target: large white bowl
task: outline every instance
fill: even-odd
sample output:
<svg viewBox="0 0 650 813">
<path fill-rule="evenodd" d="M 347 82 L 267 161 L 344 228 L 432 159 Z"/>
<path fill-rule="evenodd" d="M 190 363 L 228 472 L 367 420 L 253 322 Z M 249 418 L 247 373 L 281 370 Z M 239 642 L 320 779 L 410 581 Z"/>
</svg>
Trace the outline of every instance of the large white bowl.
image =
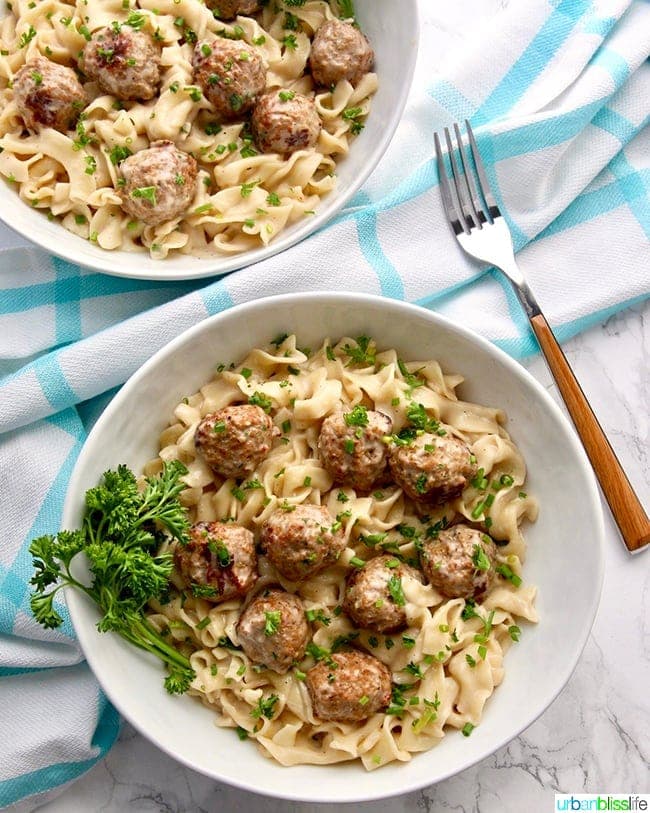
<svg viewBox="0 0 650 813">
<path fill-rule="evenodd" d="M 216 362 L 240 360 L 250 348 L 266 343 L 279 333 L 296 332 L 301 345 L 315 346 L 326 337 L 371 335 L 381 347 L 396 347 L 405 360 L 439 359 L 444 369 L 465 375 L 461 397 L 504 409 L 509 417 L 508 428 L 528 464 L 527 490 L 540 499 L 540 519 L 525 529 L 530 551 L 525 566 L 526 580 L 539 586 L 539 625 L 525 626 L 521 641 L 506 654 L 504 681 L 487 704 L 483 720 L 468 739 L 452 730 L 435 749 L 416 756 L 408 764 L 394 763 L 368 774 L 360 765 L 282 767 L 260 755 L 252 742 L 239 742 L 233 732 L 215 727 L 210 711 L 190 697 L 170 697 L 164 690 L 161 664 L 115 636 L 96 632 L 97 612 L 87 599 L 69 589 L 66 596 L 74 625 L 89 663 L 111 701 L 140 732 L 180 762 L 215 779 L 262 794 L 298 800 L 336 802 L 368 800 L 399 794 L 438 782 L 479 761 L 520 733 L 546 709 L 568 680 L 584 646 L 596 612 L 603 573 L 603 520 L 594 477 L 575 433 L 545 390 L 516 362 L 482 338 L 422 308 L 368 295 L 317 293 L 272 297 L 239 306 L 194 326 L 153 356 L 120 390 L 90 433 L 72 476 L 64 510 L 63 527 L 77 527 L 81 521 L 84 494 L 108 468 L 124 462 L 137 471 L 158 452 L 157 441 L 177 402 L 210 379 Z"/>
<path fill-rule="evenodd" d="M 0 219 L 25 238 L 73 263 L 116 276 L 167 281 L 215 276 L 256 263 L 286 249 L 320 228 L 336 214 L 355 193 L 371 173 L 388 147 L 399 122 L 408 95 L 416 60 L 419 36 L 417 0 L 403 0 L 397 6 L 388 0 L 356 0 L 355 7 L 360 25 L 369 38 L 375 51 L 379 87 L 372 100 L 371 111 L 363 131 L 353 144 L 348 155 L 339 161 L 337 169 L 338 183 L 336 189 L 322 200 L 314 216 L 302 219 L 286 229 L 268 246 L 233 256 L 216 256 L 209 258 L 197 258 L 186 255 L 175 255 L 162 260 L 154 260 L 145 252 L 108 251 L 69 232 L 56 222 L 47 220 L 44 213 L 23 202 L 13 190 L 0 190 Z M 7 13 L 5 0 L 0 0 L 0 20 Z"/>
</svg>

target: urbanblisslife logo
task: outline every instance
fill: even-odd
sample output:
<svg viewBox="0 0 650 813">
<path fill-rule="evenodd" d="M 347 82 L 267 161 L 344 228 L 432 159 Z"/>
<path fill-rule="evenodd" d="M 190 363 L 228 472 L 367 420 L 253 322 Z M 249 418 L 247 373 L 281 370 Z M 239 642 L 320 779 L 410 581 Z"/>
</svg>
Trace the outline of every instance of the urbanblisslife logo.
<svg viewBox="0 0 650 813">
<path fill-rule="evenodd" d="M 555 811 L 650 811 L 650 794 L 555 794 Z"/>
</svg>

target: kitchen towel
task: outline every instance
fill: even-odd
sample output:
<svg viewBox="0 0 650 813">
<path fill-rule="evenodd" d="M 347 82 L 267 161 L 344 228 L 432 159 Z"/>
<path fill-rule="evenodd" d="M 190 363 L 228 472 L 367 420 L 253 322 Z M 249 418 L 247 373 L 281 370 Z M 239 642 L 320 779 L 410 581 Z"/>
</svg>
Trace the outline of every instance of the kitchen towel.
<svg viewBox="0 0 650 813">
<path fill-rule="evenodd" d="M 460 252 L 442 214 L 431 134 L 455 120 L 471 119 L 498 201 L 510 224 L 521 265 L 558 336 L 563 339 L 650 293 L 650 5 L 640 0 L 537 0 L 507 5 L 456 53 L 449 47 L 442 65 L 433 42 L 441 4 L 421 0 L 421 47 L 413 86 L 399 130 L 379 166 L 358 194 L 328 226 L 282 254 L 214 281 L 159 283 L 119 279 L 83 270 L 33 248 L 20 247 L 0 252 L 0 471 L 2 487 L 0 530 L 0 806 L 23 800 L 24 810 L 36 804 L 40 795 L 71 782 L 105 754 L 117 736 L 119 720 L 85 665 L 69 623 L 56 633 L 42 631 L 29 614 L 30 539 L 58 528 L 67 481 L 89 427 L 115 391 L 152 353 L 188 326 L 235 304 L 278 292 L 333 289 L 368 292 L 419 303 L 479 331 L 517 357 L 536 351 L 527 323 L 507 285 L 493 270 L 475 264 Z M 393 3 L 380 2 L 381 13 L 395 13 Z M 13 244 L 6 230 L 0 236 L 3 245 Z M 363 148 L 363 132 L 353 148 Z"/>
</svg>

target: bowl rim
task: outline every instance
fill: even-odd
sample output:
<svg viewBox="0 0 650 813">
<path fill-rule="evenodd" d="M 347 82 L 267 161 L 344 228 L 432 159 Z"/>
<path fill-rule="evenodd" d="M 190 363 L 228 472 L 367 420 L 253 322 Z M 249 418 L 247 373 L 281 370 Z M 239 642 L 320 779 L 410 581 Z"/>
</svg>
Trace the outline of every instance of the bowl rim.
<svg viewBox="0 0 650 813">
<path fill-rule="evenodd" d="M 332 222 L 377 167 L 397 131 L 413 81 L 420 39 L 420 20 L 417 0 L 403 0 L 411 26 L 403 73 L 403 91 L 398 98 L 387 126 L 381 128 L 381 133 L 369 150 L 367 160 L 342 194 L 338 195 L 336 189 L 322 198 L 322 205 L 313 216 L 291 226 L 268 245 L 230 256 L 198 257 L 182 254 L 173 256 L 167 266 L 167 260 L 152 260 L 147 252 L 102 249 L 66 230 L 58 223 L 63 240 L 52 239 L 49 229 L 41 229 L 45 215 L 29 206 L 15 194 L 15 199 L 21 205 L 15 206 L 10 196 L 0 195 L 0 221 L 36 247 L 80 267 L 112 276 L 133 279 L 167 282 L 219 277 L 233 271 L 243 269 L 276 255 L 296 244 Z M 6 0 L 0 0 L 0 21 L 4 16 L 7 6 Z M 119 267 L 124 260 L 130 267 L 125 270 Z M 193 264 L 201 264 L 198 270 L 193 269 Z M 29 218 L 27 224 L 23 223 L 25 217 Z"/>
<path fill-rule="evenodd" d="M 545 697 L 541 706 L 528 714 L 516 728 L 494 738 L 487 749 L 470 757 L 457 768 L 452 767 L 437 778 L 433 784 L 437 784 L 464 771 L 492 755 L 523 732 L 549 708 L 567 684 L 579 661 L 593 627 L 601 598 L 604 575 L 605 528 L 603 511 L 595 476 L 583 447 L 570 421 L 542 384 L 522 365 L 486 338 L 440 314 L 418 305 L 373 294 L 327 291 L 272 295 L 240 304 L 205 319 L 187 329 L 160 349 L 132 374 L 99 417 L 89 433 L 73 469 L 63 506 L 62 527 L 71 527 L 69 519 L 79 512 L 74 503 L 90 484 L 79 482 L 84 461 L 91 451 L 104 426 L 143 378 L 165 358 L 196 339 L 224 317 L 237 317 L 242 311 L 253 321 L 257 312 L 276 304 L 299 304 L 304 307 L 325 301 L 348 306 L 373 304 L 393 310 L 403 317 L 424 315 L 433 323 L 474 343 L 491 355 L 513 375 L 522 379 L 533 388 L 545 408 L 564 426 L 572 454 L 580 464 L 588 485 L 588 491 L 581 495 L 582 500 L 589 503 L 589 511 L 594 520 L 593 556 L 596 560 L 596 582 L 575 648 L 561 670 L 554 670 L 554 685 Z M 402 795 L 430 786 L 419 777 L 369 795 L 367 791 L 355 792 L 353 782 L 345 798 L 325 799 L 318 795 L 292 790 L 290 784 L 282 790 L 275 786 L 256 791 L 242 780 L 203 770 L 168 746 L 162 744 L 149 735 L 143 726 L 135 722 L 124 712 L 120 696 L 116 696 L 110 685 L 104 685 L 104 674 L 94 667 L 94 647 L 89 642 L 96 644 L 98 633 L 93 625 L 81 622 L 85 609 L 84 596 L 71 588 L 64 588 L 65 596 L 73 626 L 85 658 L 107 697 L 123 717 L 150 742 L 175 760 L 188 768 L 217 781 L 260 796 L 309 803 L 337 804 L 371 801 Z"/>
</svg>

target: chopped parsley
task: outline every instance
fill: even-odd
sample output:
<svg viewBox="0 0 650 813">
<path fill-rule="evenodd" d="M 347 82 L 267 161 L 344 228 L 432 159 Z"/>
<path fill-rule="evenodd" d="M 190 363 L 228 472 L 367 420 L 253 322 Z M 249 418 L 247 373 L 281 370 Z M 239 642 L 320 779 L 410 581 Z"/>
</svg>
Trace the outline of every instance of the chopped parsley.
<svg viewBox="0 0 650 813">
<path fill-rule="evenodd" d="M 411 660 L 404 669 L 402 670 L 411 674 L 421 680 L 424 676 L 419 666 L 412 661 Z"/>
<path fill-rule="evenodd" d="M 270 398 L 263 393 L 258 391 L 254 391 L 253 395 L 249 396 L 248 403 L 252 405 L 256 405 L 263 409 L 266 414 L 270 413 L 272 406 L 272 402 Z"/>
<path fill-rule="evenodd" d="M 401 579 L 397 576 L 393 575 L 387 582 L 387 587 L 390 595 L 394 603 L 398 606 L 405 606 L 406 602 L 403 591 Z"/>
<path fill-rule="evenodd" d="M 146 21 L 146 19 L 144 15 L 140 13 L 132 10 L 128 16 L 125 24 L 138 31 L 142 29 Z"/>
<path fill-rule="evenodd" d="M 364 129 L 364 124 L 360 121 L 360 117 L 364 115 L 363 111 L 361 107 L 354 107 L 343 110 L 342 119 L 350 122 L 350 134 L 357 135 Z"/>
<path fill-rule="evenodd" d="M 424 494 L 427 489 L 427 481 L 428 479 L 426 473 L 421 473 L 423 474 L 419 475 L 415 483 L 415 490 L 420 494 Z"/>
<path fill-rule="evenodd" d="M 275 634 L 276 634 L 280 627 L 281 623 L 281 612 L 278 610 L 274 611 L 265 611 L 265 621 L 264 632 L 265 636 L 270 637 Z"/>
<path fill-rule="evenodd" d="M 442 435 L 446 434 L 445 430 L 441 429 L 439 422 L 435 419 L 429 417 L 423 404 L 412 402 L 407 409 L 406 416 L 411 426 L 415 429 L 434 434 Z"/>
<path fill-rule="evenodd" d="M 197 598 L 214 598 L 217 594 L 216 588 L 210 585 L 205 585 L 197 583 L 193 583 L 191 586 L 191 591 L 193 596 Z"/>
<path fill-rule="evenodd" d="M 331 622 L 331 618 L 325 614 L 325 612 L 321 609 L 310 609 L 305 611 L 306 618 L 309 622 L 313 622 L 317 621 L 328 627 Z"/>
<path fill-rule="evenodd" d="M 256 707 L 250 712 L 250 716 L 255 719 L 259 719 L 263 716 L 270 720 L 273 718 L 275 706 L 279 699 L 278 695 L 272 694 L 266 698 L 260 697 Z"/>
<path fill-rule="evenodd" d="M 117 145 L 110 150 L 109 154 L 109 158 L 112 164 L 116 165 L 131 155 L 133 154 L 129 147 L 125 146 Z"/>
<path fill-rule="evenodd" d="M 244 104 L 244 98 L 240 94 L 234 93 L 229 96 L 229 103 L 232 110 L 236 112 L 242 108 Z"/>
<path fill-rule="evenodd" d="M 368 415 L 368 411 L 365 406 L 358 404 L 353 408 L 351 412 L 344 414 L 344 421 L 347 426 L 358 426 L 360 427 L 367 426 L 369 422 Z"/>
<path fill-rule="evenodd" d="M 241 197 L 245 198 L 249 196 L 252 192 L 255 187 L 259 184 L 259 181 L 251 181 L 253 182 L 245 183 L 241 184 L 240 191 Z"/>
<path fill-rule="evenodd" d="M 472 561 L 475 567 L 476 568 L 481 571 L 489 571 L 491 566 L 489 558 L 480 544 L 474 544 L 473 548 Z"/>
<path fill-rule="evenodd" d="M 19 40 L 18 44 L 21 49 L 27 46 L 36 35 L 37 33 L 34 27 L 30 23 L 28 30 L 22 34 Z"/>
<path fill-rule="evenodd" d="M 376 350 L 372 341 L 368 336 L 363 335 L 356 338 L 356 346 L 346 343 L 343 348 L 343 352 L 350 358 L 349 364 L 356 363 L 374 366 L 376 357 Z"/>
<path fill-rule="evenodd" d="M 136 188 L 131 191 L 131 197 L 135 198 L 144 199 L 150 202 L 152 206 L 156 206 L 156 186 L 150 186 L 148 187 L 140 187 Z"/>
</svg>

